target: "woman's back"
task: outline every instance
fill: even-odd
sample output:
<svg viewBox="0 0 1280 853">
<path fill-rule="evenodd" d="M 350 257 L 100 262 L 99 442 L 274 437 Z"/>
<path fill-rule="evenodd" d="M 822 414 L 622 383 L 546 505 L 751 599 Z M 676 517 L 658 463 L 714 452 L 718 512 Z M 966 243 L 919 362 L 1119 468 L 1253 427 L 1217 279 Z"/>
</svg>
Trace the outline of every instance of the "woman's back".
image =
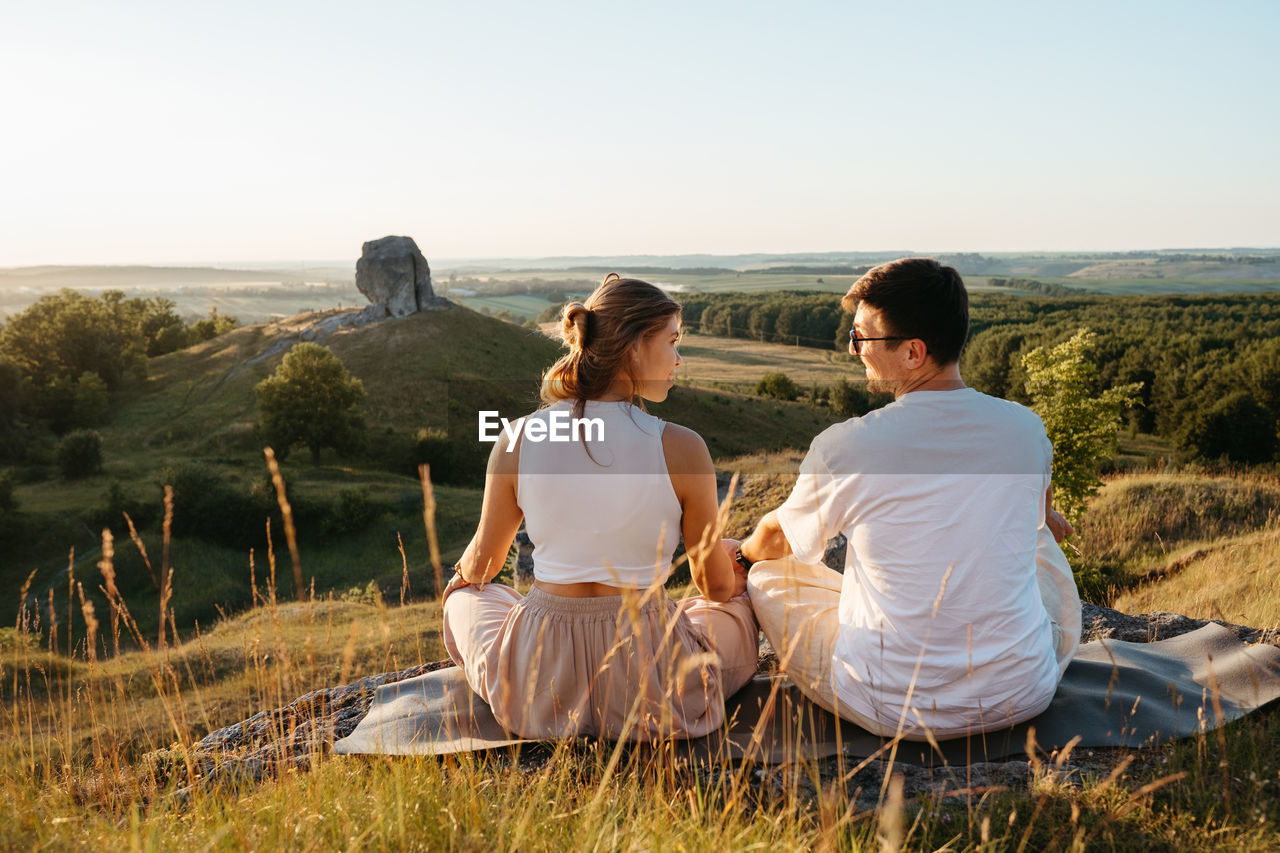
<svg viewBox="0 0 1280 853">
<path fill-rule="evenodd" d="M 528 425 L 520 442 L 517 498 L 534 551 L 534 578 L 553 583 L 597 582 L 619 587 L 644 588 L 665 580 L 670 571 L 671 557 L 680 537 L 681 507 L 671 483 L 662 444 L 663 421 L 625 402 L 586 401 L 583 429 L 576 437 L 568 422 L 573 404 L 563 400 L 528 417 L 548 424 L 545 435 L 556 435 L 550 424 L 559 423 L 558 433 L 570 440 L 531 440 Z"/>
</svg>

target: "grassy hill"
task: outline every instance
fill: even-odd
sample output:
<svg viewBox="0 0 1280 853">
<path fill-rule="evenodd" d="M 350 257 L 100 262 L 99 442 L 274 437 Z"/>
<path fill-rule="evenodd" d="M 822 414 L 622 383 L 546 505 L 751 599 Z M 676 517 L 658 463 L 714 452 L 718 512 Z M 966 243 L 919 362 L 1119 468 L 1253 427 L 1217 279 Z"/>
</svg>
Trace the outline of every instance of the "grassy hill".
<svg viewBox="0 0 1280 853">
<path fill-rule="evenodd" d="M 251 571 L 264 589 L 269 560 L 263 520 L 274 516 L 274 550 L 284 555 L 283 534 L 256 433 L 255 384 L 272 373 L 292 344 L 307 338 L 329 346 L 366 387 L 370 446 L 362 456 L 344 459 L 327 450 L 315 469 L 301 452 L 287 459 L 283 473 L 298 520 L 303 578 L 322 596 L 378 583 L 385 589 L 398 589 L 407 571 L 412 591 L 428 592 L 433 576 L 422 518 L 422 495 L 412 454 L 419 429 L 445 430 L 462 453 L 460 464 L 481 465 L 489 447 L 476 441 L 478 409 L 496 409 L 512 419 L 536 408 L 539 375 L 562 351 L 559 343 L 538 333 L 459 307 L 326 331 L 336 312 L 299 315 L 280 322 L 240 328 L 193 348 L 153 359 L 148 378 L 124 388 L 113 421 L 103 428 L 104 473 L 81 481 L 48 479 L 20 484 L 16 490 L 22 518 L 21 534 L 5 544 L 10 559 L 0 562 L 0 584 L 14 596 L 0 607 L 0 617 L 10 622 L 16 612 L 18 589 L 33 570 L 32 592 L 64 601 L 70 550 L 75 548 L 72 574 L 94 595 L 103 526 L 113 531 L 121 576 L 146 603 L 137 616 L 150 635 L 157 632 L 156 585 L 161 551 L 162 484 L 184 474 L 193 487 L 236 497 L 239 509 L 177 498 L 170 554 L 176 592 L 172 603 L 179 626 L 204 625 L 251 605 Z M 657 416 L 698 430 L 718 459 L 803 446 L 835 419 L 828 409 L 765 399 L 722 388 L 700 388 L 687 376 L 664 404 L 650 407 Z M 438 523 L 445 564 L 458 558 L 479 517 L 479 482 L 465 478 L 437 487 Z M 770 352 L 786 367 L 795 349 L 757 344 L 751 365 L 733 367 L 744 388 L 770 369 Z M 192 513 L 213 514 L 223 533 L 215 537 L 190 535 Z M 122 512 L 131 513 L 153 565 L 150 570 L 129 536 Z M 292 595 L 292 571 L 283 555 L 278 581 L 282 595 Z M 714 346 L 699 337 L 702 364 L 714 364 Z M 739 359 L 740 341 L 725 362 Z"/>
<path fill-rule="evenodd" d="M 661 749 L 622 749 L 606 743 L 560 745 L 551 750 L 432 758 L 389 757 L 366 760 L 317 754 L 276 778 L 193 782 L 183 768 L 184 747 L 210 731 L 320 688 L 442 657 L 438 604 L 428 601 L 392 607 L 374 597 L 290 604 L 259 600 L 251 611 L 207 624 L 170 646 L 112 656 L 66 655 L 65 624 L 56 630 L 58 652 L 49 652 L 45 624 L 0 631 L 0 797 L 0 834 L 13 848 L 233 848 L 626 849 L 1270 850 L 1280 845 L 1280 802 L 1273 790 L 1280 773 L 1280 721 L 1274 709 L 1259 711 L 1221 731 L 1148 750 L 1092 751 L 1081 769 L 1065 775 L 1051 762 L 1033 762 L 1027 787 L 953 787 L 949 798 L 896 799 L 883 788 L 873 809 L 858 806 L 867 776 L 802 759 L 772 768 L 749 763 L 688 768 Z M 1280 606 L 1273 581 L 1277 544 L 1274 510 L 1280 487 L 1275 477 L 1183 471 L 1128 474 L 1110 477 L 1076 538 L 1080 548 L 1111 555 L 1136 572 L 1146 572 L 1156 557 L 1190 556 L 1180 569 L 1148 577 L 1141 589 L 1152 608 L 1179 609 L 1181 589 L 1199 588 L 1225 613 L 1240 605 L 1254 607 L 1251 625 L 1275 624 Z M 754 454 L 723 463 L 746 474 L 743 499 L 769 503 L 786 490 L 784 470 L 796 455 Z M 97 608 L 98 636 L 110 635 L 108 611 Z"/>
</svg>

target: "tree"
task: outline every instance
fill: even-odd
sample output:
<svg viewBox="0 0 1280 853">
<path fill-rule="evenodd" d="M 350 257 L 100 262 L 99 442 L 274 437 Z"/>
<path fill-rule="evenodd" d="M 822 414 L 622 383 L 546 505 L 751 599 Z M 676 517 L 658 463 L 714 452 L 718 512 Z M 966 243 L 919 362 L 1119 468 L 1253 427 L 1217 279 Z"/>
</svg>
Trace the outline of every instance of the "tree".
<svg viewBox="0 0 1280 853">
<path fill-rule="evenodd" d="M 217 309 L 214 305 L 210 310 L 208 316 L 193 323 L 187 330 L 187 345 L 192 345 L 213 339 L 238 327 L 239 323 L 238 318 L 219 314 Z"/>
<path fill-rule="evenodd" d="M 98 300 L 65 288 L 57 294 L 46 295 L 7 323 L 0 335 L 0 349 L 30 377 L 37 388 L 44 388 L 59 379 L 73 381 L 86 372 L 96 373 L 111 391 L 116 389 L 126 374 L 132 372 L 145 374 L 145 344 L 138 330 L 141 300 L 125 300 L 122 291 L 105 291 Z"/>
<path fill-rule="evenodd" d="M 313 465 L 318 465 L 321 448 L 330 447 L 342 452 L 350 451 L 360 444 L 365 427 L 359 408 L 366 395 L 362 381 L 351 376 L 343 364 L 328 348 L 312 343 L 299 343 L 287 354 L 273 375 L 259 383 L 256 388 L 263 437 L 282 461 L 296 443 L 310 448 Z"/>
<path fill-rule="evenodd" d="M 37 401 L 39 414 L 56 434 L 62 435 L 74 429 L 95 427 L 106 423 L 110 414 L 110 402 L 106 384 L 99 375 L 91 371 L 86 371 L 77 378 L 60 377 L 51 382 L 38 397 Z"/>
<path fill-rule="evenodd" d="M 140 306 L 139 331 L 145 342 L 146 355 L 150 357 L 158 356 L 184 348 L 187 344 L 187 330 L 186 325 L 176 311 L 176 304 L 171 300 L 159 296 L 147 300 Z"/>
<path fill-rule="evenodd" d="M 1139 383 L 1118 386 L 1096 393 L 1093 389 L 1099 371 L 1091 359 L 1097 338 L 1089 329 L 1080 329 L 1072 338 L 1050 349 L 1038 347 L 1022 357 L 1027 374 L 1026 389 L 1033 410 L 1041 417 L 1054 450 L 1052 470 L 1055 504 L 1070 519 L 1079 519 L 1087 500 L 1102 486 L 1097 471 L 1099 462 L 1114 452 L 1123 409 L 1137 398 L 1141 388 Z"/>
<path fill-rule="evenodd" d="M 1178 438 L 1178 445 L 1193 456 L 1208 460 L 1215 460 L 1224 457 L 1234 462 L 1256 464 L 1268 462 L 1274 457 L 1277 445 L 1277 423 L 1268 410 L 1257 402 L 1249 392 L 1237 391 L 1221 399 L 1210 408 L 1196 412 L 1188 420 Z"/>
</svg>

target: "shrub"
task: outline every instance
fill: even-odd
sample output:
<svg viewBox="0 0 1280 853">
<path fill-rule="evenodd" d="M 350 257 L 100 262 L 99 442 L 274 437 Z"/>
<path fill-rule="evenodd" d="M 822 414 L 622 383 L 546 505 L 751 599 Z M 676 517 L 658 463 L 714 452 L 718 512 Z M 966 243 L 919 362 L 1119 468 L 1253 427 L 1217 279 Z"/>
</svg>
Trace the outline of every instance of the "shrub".
<svg viewBox="0 0 1280 853">
<path fill-rule="evenodd" d="M 16 512 L 18 505 L 16 500 L 13 495 L 13 483 L 6 474 L 0 473 L 0 520 L 4 519 Z"/>
<path fill-rule="evenodd" d="M 1114 452 L 1123 409 L 1137 398 L 1141 385 L 1136 383 L 1110 388 L 1095 396 L 1090 392 L 1099 372 L 1093 360 L 1096 349 L 1096 334 L 1081 328 L 1072 338 L 1050 349 L 1039 347 L 1024 356 L 1023 363 L 1027 373 L 1026 390 L 1031 400 L 1031 407 L 1041 418 L 1053 448 L 1052 477 L 1055 503 L 1068 518 L 1079 519 L 1089 498 L 1099 490 L 1102 482 L 1097 475 L 1099 463 Z"/>
<path fill-rule="evenodd" d="M 59 442 L 56 453 L 56 461 L 62 476 L 68 479 L 78 479 L 98 473 L 102 470 L 102 440 L 100 434 L 91 430 L 76 430 L 69 433 Z"/>
<path fill-rule="evenodd" d="M 454 447 L 445 431 L 438 429 L 418 429 L 413 450 L 413 463 L 415 468 L 422 463 L 430 466 L 430 475 L 433 482 L 452 482 L 455 475 L 455 458 Z"/>
<path fill-rule="evenodd" d="M 767 374 L 760 379 L 756 387 L 756 395 L 790 401 L 797 399 L 801 392 L 799 386 L 785 374 L 780 372 Z"/>
<path fill-rule="evenodd" d="M 849 382 L 843 377 L 831 387 L 828 405 L 835 413 L 844 417 L 853 417 L 865 414 L 873 409 L 872 396 L 865 388 Z"/>
<path fill-rule="evenodd" d="M 374 501 L 364 489 L 342 489 L 333 504 L 329 506 L 325 514 L 324 525 L 326 535 L 344 535 L 357 532 L 365 528 L 390 511 L 390 507 L 387 503 Z"/>
<path fill-rule="evenodd" d="M 139 529 L 146 528 L 157 518 L 162 508 L 160 501 L 140 501 L 126 491 L 120 482 L 112 480 L 101 498 L 101 506 L 85 513 L 81 517 L 91 529 L 98 530 L 107 527 L 119 532 L 125 527 L 124 516 L 126 512 Z"/>
<path fill-rule="evenodd" d="M 340 601 L 348 603 L 375 605 L 380 605 L 383 600 L 382 592 L 376 580 L 370 580 L 365 587 L 352 586 L 338 596 Z"/>
<path fill-rule="evenodd" d="M 202 463 L 192 462 L 163 469 L 160 473 L 160 484 L 173 486 L 174 508 L 173 535 L 191 535 L 212 542 L 240 546 L 247 541 L 256 541 L 263 528 L 265 518 L 275 503 L 273 491 L 251 495 L 233 485 L 216 470 Z"/>
</svg>

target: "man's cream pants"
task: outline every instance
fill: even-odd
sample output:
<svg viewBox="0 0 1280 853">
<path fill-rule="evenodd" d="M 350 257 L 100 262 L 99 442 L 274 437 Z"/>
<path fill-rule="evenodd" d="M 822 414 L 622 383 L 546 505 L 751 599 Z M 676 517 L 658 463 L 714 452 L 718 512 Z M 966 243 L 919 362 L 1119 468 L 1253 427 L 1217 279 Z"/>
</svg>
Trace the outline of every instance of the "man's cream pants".
<svg viewBox="0 0 1280 853">
<path fill-rule="evenodd" d="M 748 573 L 748 592 L 760 626 L 778 655 L 780 666 L 807 698 L 827 710 L 876 733 L 884 726 L 841 704 L 833 680 L 833 661 L 839 628 L 838 609 L 843 576 L 821 564 L 804 564 L 790 557 L 756 563 Z M 1047 527 L 1042 527 L 1037 550 L 1037 578 L 1043 604 L 1052 622 L 1060 678 L 1078 647 L 1081 628 L 1081 604 L 1070 566 Z"/>
</svg>

